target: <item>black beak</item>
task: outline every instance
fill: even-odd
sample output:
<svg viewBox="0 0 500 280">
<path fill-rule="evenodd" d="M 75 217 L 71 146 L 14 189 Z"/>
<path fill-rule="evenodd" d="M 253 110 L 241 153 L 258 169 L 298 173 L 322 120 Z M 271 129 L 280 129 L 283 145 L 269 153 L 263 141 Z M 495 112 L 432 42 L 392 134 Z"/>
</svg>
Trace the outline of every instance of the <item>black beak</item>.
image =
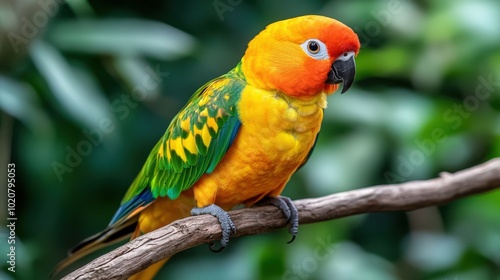
<svg viewBox="0 0 500 280">
<path fill-rule="evenodd" d="M 354 55 L 352 57 L 345 61 L 338 59 L 333 63 L 331 68 L 328 74 L 328 77 L 326 83 L 331 84 L 336 84 L 343 83 L 343 88 L 341 93 L 345 93 L 351 86 L 354 80 L 355 74 L 355 66 Z"/>
</svg>

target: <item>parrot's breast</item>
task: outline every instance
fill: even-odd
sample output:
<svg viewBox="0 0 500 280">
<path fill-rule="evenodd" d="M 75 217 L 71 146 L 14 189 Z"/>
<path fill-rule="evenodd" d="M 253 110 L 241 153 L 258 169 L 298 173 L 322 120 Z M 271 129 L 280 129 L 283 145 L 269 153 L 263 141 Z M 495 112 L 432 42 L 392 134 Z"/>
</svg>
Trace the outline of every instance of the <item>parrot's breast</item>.
<svg viewBox="0 0 500 280">
<path fill-rule="evenodd" d="M 306 159 L 315 142 L 323 116 L 323 110 L 326 106 L 326 95 L 322 93 L 304 100 L 289 97 L 283 94 L 259 89 L 247 85 L 241 94 L 241 98 L 238 104 L 238 112 L 242 125 L 235 140 L 213 173 L 203 175 L 193 188 L 194 194 L 199 208 L 214 203 L 224 208 L 229 209 L 239 204 L 244 203 L 249 206 L 267 195 L 276 196 L 280 194 L 290 177 Z"/>
</svg>

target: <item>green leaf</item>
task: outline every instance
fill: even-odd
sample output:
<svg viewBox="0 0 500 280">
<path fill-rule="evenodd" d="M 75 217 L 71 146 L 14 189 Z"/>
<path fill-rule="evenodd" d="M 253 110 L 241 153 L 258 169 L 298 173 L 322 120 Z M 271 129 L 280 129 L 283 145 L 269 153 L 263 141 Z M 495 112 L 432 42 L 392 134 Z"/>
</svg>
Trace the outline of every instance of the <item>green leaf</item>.
<svg viewBox="0 0 500 280">
<path fill-rule="evenodd" d="M 55 98 L 65 112 L 75 120 L 87 128 L 95 128 L 99 127 L 102 121 L 108 119 L 113 120 L 108 101 L 105 99 L 103 94 L 89 75 L 85 75 L 83 71 L 77 72 L 52 45 L 39 41 L 34 43 L 30 51 L 33 61 L 40 73 L 45 79 Z"/>
<path fill-rule="evenodd" d="M 19 120 L 31 130 L 35 132 L 35 134 L 50 133 L 54 130 L 53 125 L 44 111 L 37 96 L 31 87 L 25 84 L 1 75 L 0 76 L 0 109 Z"/>
<path fill-rule="evenodd" d="M 163 80 L 161 77 L 155 77 L 151 75 L 154 74 L 155 69 L 149 65 L 145 60 L 138 57 L 118 57 L 111 60 L 111 65 L 118 76 L 129 89 L 130 93 L 140 89 L 141 93 L 141 99 L 148 100 L 161 96 L 160 95 L 161 86 L 160 85 Z M 159 78 L 161 80 L 155 80 Z"/>
<path fill-rule="evenodd" d="M 152 21 L 132 19 L 107 19 L 105 20 L 93 20 L 63 21 L 56 24 L 52 29 L 48 39 L 58 47 L 64 50 L 94 54 L 104 54 L 130 56 L 144 55 L 159 59 L 165 60 L 174 59 L 188 54 L 194 49 L 195 39 L 188 34 L 166 24 L 158 22 Z"/>
</svg>

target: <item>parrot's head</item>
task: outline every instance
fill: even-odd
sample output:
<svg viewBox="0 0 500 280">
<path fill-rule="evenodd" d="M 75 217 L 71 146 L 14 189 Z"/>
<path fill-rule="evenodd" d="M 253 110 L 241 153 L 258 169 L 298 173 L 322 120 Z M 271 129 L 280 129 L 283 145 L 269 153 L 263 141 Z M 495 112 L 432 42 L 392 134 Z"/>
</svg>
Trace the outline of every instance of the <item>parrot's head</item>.
<svg viewBox="0 0 500 280">
<path fill-rule="evenodd" d="M 343 83 L 342 93 L 348 90 L 354 80 L 355 70 L 355 63 L 354 58 L 358 53 L 360 46 L 359 39 L 353 30 L 339 21 L 324 16 L 309 15 L 276 22 L 269 25 L 250 42 L 242 60 L 242 70 L 249 84 L 268 90 L 277 90 L 291 96 L 300 97 L 313 96 L 322 93 L 330 94 L 337 90 L 340 83 Z"/>
</svg>

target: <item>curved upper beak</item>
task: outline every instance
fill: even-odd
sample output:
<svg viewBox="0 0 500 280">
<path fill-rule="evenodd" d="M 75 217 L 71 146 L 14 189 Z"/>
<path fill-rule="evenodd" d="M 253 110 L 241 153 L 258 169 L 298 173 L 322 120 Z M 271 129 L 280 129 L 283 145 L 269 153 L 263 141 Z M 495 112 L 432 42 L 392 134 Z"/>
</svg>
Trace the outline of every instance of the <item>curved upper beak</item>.
<svg viewBox="0 0 500 280">
<path fill-rule="evenodd" d="M 343 83 L 343 88 L 341 93 L 345 93 L 351 86 L 354 80 L 355 74 L 355 65 L 354 54 L 349 59 L 345 60 L 339 59 L 335 60 L 328 74 L 328 77 L 326 83 L 331 84 L 336 84 Z"/>
</svg>

